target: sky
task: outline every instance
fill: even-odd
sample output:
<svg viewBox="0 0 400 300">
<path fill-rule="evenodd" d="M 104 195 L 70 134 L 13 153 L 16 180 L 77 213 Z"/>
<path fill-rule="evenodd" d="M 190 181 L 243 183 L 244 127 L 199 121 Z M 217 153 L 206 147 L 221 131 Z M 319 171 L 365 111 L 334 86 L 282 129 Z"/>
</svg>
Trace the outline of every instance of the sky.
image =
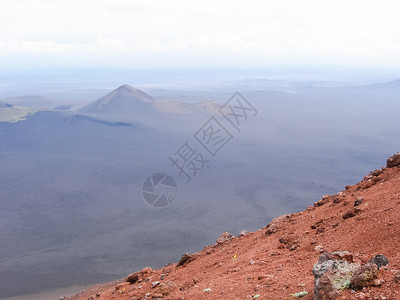
<svg viewBox="0 0 400 300">
<path fill-rule="evenodd" d="M 3 69 L 16 70 L 30 68 L 146 68 L 255 67 L 287 65 L 326 66 L 349 66 L 373 68 L 400 68 L 400 23 L 399 13 L 400 5 L 399 1 L 339 0 L 332 1 L 318 0 L 281 0 L 277 1 L 261 0 L 236 1 L 212 0 L 193 1 L 189 0 L 63 0 L 1 0 L 0 19 L 0 63 Z"/>
</svg>

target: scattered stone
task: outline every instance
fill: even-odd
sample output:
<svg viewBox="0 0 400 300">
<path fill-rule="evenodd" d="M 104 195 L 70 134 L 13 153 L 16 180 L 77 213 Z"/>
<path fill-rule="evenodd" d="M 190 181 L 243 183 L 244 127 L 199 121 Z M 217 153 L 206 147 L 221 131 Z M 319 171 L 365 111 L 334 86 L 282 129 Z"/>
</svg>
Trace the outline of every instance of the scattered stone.
<svg viewBox="0 0 400 300">
<path fill-rule="evenodd" d="M 230 240 L 235 236 L 232 235 L 228 232 L 224 232 L 219 239 L 216 240 L 217 244 L 221 244 Z"/>
<path fill-rule="evenodd" d="M 372 176 L 375 177 L 376 177 L 383 173 L 383 171 L 379 169 L 377 169 L 373 171 L 368 174 Z"/>
<path fill-rule="evenodd" d="M 291 296 L 295 298 L 299 298 L 304 297 L 308 295 L 308 292 L 307 291 L 303 291 L 301 292 L 295 293 L 291 295 Z"/>
<path fill-rule="evenodd" d="M 128 282 L 124 282 L 124 283 L 117 284 L 115 287 L 115 290 L 119 290 L 123 288 L 127 285 L 129 285 L 129 283 Z"/>
<path fill-rule="evenodd" d="M 154 281 L 156 282 L 152 282 L 152 288 L 154 288 L 160 284 L 160 282 L 158 281 Z"/>
<path fill-rule="evenodd" d="M 90 296 L 89 295 L 88 300 L 94 300 L 94 296 Z"/>
<path fill-rule="evenodd" d="M 209 255 L 215 252 L 216 251 L 212 248 L 206 250 L 206 254 Z"/>
<path fill-rule="evenodd" d="M 359 209 L 360 208 L 354 207 L 342 215 L 343 220 L 344 219 L 348 219 L 353 217 L 360 213 L 362 211 Z"/>
<path fill-rule="evenodd" d="M 247 230 L 242 230 L 239 235 L 239 236 L 243 236 L 249 233 L 248 232 Z"/>
<path fill-rule="evenodd" d="M 184 253 L 181 258 L 176 267 L 177 268 L 182 266 L 183 267 L 185 266 L 196 259 L 196 257 L 194 257 L 194 256 L 187 253 Z"/>
<path fill-rule="evenodd" d="M 361 190 L 365 190 L 365 189 L 369 188 L 375 184 L 375 181 L 370 179 L 366 180 L 365 180 L 361 182 L 357 189 Z"/>
<path fill-rule="evenodd" d="M 229 269 L 228 272 L 230 273 L 239 272 L 241 269 L 239 266 L 232 269 Z"/>
<path fill-rule="evenodd" d="M 326 252 L 320 256 L 318 261 L 314 266 L 312 270 L 315 278 L 314 293 L 314 300 L 331 300 L 338 296 L 341 290 L 349 287 L 352 274 L 359 268 L 360 264 L 358 263 L 354 263 L 352 254 L 346 251 L 337 251 L 330 253 Z"/>
<path fill-rule="evenodd" d="M 329 195 L 324 195 L 320 200 L 314 203 L 314 207 L 322 206 L 323 205 L 328 202 L 331 196 Z"/>
<path fill-rule="evenodd" d="M 255 261 L 254 260 L 250 260 L 249 263 L 251 265 L 255 264 Z"/>
<path fill-rule="evenodd" d="M 322 245 L 316 245 L 318 246 L 314 247 L 314 250 L 317 251 L 322 252 L 320 253 L 324 252 Z"/>
<path fill-rule="evenodd" d="M 354 203 L 354 206 L 358 206 L 362 204 L 363 202 L 363 197 L 358 197 Z"/>
<path fill-rule="evenodd" d="M 398 271 L 395 273 L 394 280 L 395 282 L 399 283 L 400 281 L 400 271 Z"/>
<path fill-rule="evenodd" d="M 346 195 L 342 192 L 340 192 L 338 193 L 333 196 L 332 195 L 333 201 L 331 201 L 335 204 L 337 204 L 343 201 L 345 196 Z"/>
<path fill-rule="evenodd" d="M 387 168 L 392 168 L 396 166 L 400 165 L 400 152 L 397 153 L 387 159 Z"/>
<path fill-rule="evenodd" d="M 277 230 L 276 226 L 272 226 L 268 227 L 265 233 L 265 235 L 270 235 L 277 232 Z"/>
<path fill-rule="evenodd" d="M 171 293 L 171 292 L 177 288 L 177 286 L 171 281 L 167 281 L 162 283 L 161 283 L 155 288 L 154 292 L 160 294 L 164 294 L 162 295 L 166 296 Z"/>
<path fill-rule="evenodd" d="M 145 268 L 140 271 L 130 274 L 125 280 L 131 284 L 133 284 L 140 281 L 141 280 L 143 280 L 153 273 L 153 271 L 150 267 L 146 267 L 148 268 Z"/>
<path fill-rule="evenodd" d="M 206 288 L 202 291 L 205 292 L 207 293 L 212 291 L 211 288 Z"/>
<path fill-rule="evenodd" d="M 380 255 L 377 255 L 369 261 L 369 262 L 377 265 L 379 270 L 382 266 L 385 266 L 389 264 L 389 261 L 387 257 L 383 255 L 379 254 Z"/>
<path fill-rule="evenodd" d="M 283 236 L 279 238 L 279 242 L 283 245 L 279 245 L 278 248 L 281 249 L 285 248 L 291 251 L 298 250 L 296 249 L 300 247 L 300 244 L 299 239 L 295 236 L 291 234 L 287 235 L 289 236 Z"/>
<path fill-rule="evenodd" d="M 353 289 L 361 289 L 368 285 L 369 283 L 373 282 L 374 279 L 377 279 L 378 272 L 378 268 L 376 264 L 372 263 L 367 263 L 356 270 L 351 278 L 350 285 Z"/>
<path fill-rule="evenodd" d="M 96 293 L 96 297 L 100 297 L 101 296 L 101 292 L 97 292 L 99 293 Z"/>
<path fill-rule="evenodd" d="M 381 286 L 383 282 L 381 281 L 383 280 L 378 279 L 374 279 L 373 281 L 373 285 L 376 286 Z"/>
<path fill-rule="evenodd" d="M 262 297 L 258 294 L 257 294 L 253 296 L 253 299 L 258 299 L 256 298 Z"/>
</svg>

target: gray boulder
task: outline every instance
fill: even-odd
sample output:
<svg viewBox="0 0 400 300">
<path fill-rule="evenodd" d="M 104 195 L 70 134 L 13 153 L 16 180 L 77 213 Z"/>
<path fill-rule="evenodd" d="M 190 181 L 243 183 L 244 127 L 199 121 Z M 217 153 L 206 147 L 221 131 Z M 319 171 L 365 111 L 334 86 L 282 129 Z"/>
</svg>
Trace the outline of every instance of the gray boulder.
<svg viewBox="0 0 400 300">
<path fill-rule="evenodd" d="M 360 267 L 360 263 L 354 263 L 352 254 L 346 251 L 336 251 L 331 253 L 326 252 L 320 256 L 318 261 L 314 266 L 312 271 L 315 279 L 314 290 L 314 300 L 333 300 L 339 295 L 340 291 L 349 287 L 352 274 Z"/>
</svg>

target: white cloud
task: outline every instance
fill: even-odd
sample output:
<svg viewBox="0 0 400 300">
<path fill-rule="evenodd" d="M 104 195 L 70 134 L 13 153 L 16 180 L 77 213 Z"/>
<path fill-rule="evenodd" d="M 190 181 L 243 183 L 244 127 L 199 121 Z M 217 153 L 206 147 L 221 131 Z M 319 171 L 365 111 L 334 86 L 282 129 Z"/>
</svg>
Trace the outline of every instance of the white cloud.
<svg viewBox="0 0 400 300">
<path fill-rule="evenodd" d="M 0 12 L 0 60 L 7 60 L 16 55 L 27 55 L 50 54 L 62 57 L 68 57 L 70 61 L 82 55 L 90 55 L 104 59 L 113 60 L 113 56 L 133 58 L 137 54 L 143 63 L 156 60 L 163 61 L 172 57 L 177 60 L 182 54 L 189 60 L 196 60 L 245 62 L 285 62 L 354 63 L 399 64 L 400 36 L 400 20 L 397 16 L 400 6 L 396 1 L 350 1 L 290 0 L 275 1 L 255 0 L 243 1 L 233 0 L 229 1 L 153 0 L 72 0 L 66 1 L 34 0 L 3 0 Z"/>
</svg>

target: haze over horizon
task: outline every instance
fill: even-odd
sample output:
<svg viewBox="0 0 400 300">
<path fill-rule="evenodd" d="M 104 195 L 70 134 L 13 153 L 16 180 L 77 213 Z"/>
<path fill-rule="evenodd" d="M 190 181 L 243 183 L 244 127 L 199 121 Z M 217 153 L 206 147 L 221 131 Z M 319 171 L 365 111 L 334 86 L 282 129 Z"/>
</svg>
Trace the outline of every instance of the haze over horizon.
<svg viewBox="0 0 400 300">
<path fill-rule="evenodd" d="M 43 0 L 32 1 L 26 0 L 16 1 L 4 0 L 0 13 L 0 55 L 3 70 L 94 68 L 152 69 L 163 68 L 177 69 L 291 67 L 295 66 L 317 68 L 321 66 L 336 68 L 366 68 L 399 69 L 400 62 L 397 58 L 400 51 L 400 20 L 397 14 L 400 8 L 398 1 L 347 1 L 323 2 L 315 0 L 270 2 L 255 0 L 251 4 L 240 1 L 187 1 L 179 0 L 167 1 L 137 1 L 118 0 L 114 1 L 74 0 L 66 2 Z"/>
</svg>

